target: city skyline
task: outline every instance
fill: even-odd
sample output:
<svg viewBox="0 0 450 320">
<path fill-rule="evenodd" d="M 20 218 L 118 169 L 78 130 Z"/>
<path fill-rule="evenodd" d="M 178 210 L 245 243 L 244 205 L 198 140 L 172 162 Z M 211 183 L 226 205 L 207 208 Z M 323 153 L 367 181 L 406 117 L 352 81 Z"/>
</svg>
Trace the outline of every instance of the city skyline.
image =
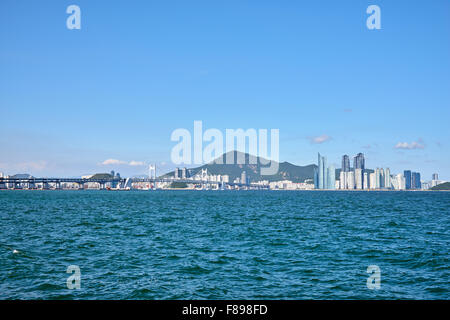
<svg viewBox="0 0 450 320">
<path fill-rule="evenodd" d="M 168 171 L 176 167 L 170 163 L 171 133 L 176 129 L 189 127 L 194 120 L 201 120 L 208 126 L 224 131 L 228 128 L 278 128 L 280 132 L 280 159 L 299 164 L 315 163 L 315 153 L 320 150 L 337 167 L 343 152 L 363 150 L 368 161 L 400 173 L 405 167 L 420 171 L 426 178 L 438 170 L 442 179 L 450 180 L 450 149 L 447 142 L 450 138 L 446 123 L 450 115 L 448 104 L 450 100 L 450 45 L 447 40 L 450 23 L 447 18 L 450 4 L 445 1 L 407 3 L 408 14 L 401 2 L 378 1 L 383 19 L 381 30 L 368 30 L 365 24 L 368 1 L 340 3 L 334 1 L 279 4 L 272 2 L 260 3 L 257 9 L 249 3 L 179 3 L 174 7 L 164 3 L 114 4 L 108 7 L 108 15 L 100 2 L 79 1 L 83 22 L 80 30 L 67 30 L 67 4 L 59 1 L 31 2 L 25 7 L 16 1 L 5 0 L 0 3 L 0 38 L 2 49 L 0 56 L 0 110 L 4 120 L 0 126 L 0 172 L 27 172 L 36 176 L 73 176 L 114 169 L 127 176 L 146 172 L 144 163 L 154 163 Z"/>
<path fill-rule="evenodd" d="M 353 158 L 353 166 L 350 165 L 350 158 L 348 154 L 342 155 L 341 163 L 341 167 L 335 167 L 334 163 L 328 164 L 327 157 L 318 153 L 318 159 L 313 176 L 313 184 L 315 189 L 365 189 L 374 188 L 374 181 L 376 181 L 376 189 L 382 189 L 391 184 L 391 171 L 389 167 L 384 168 L 377 166 L 365 168 L 366 159 L 364 153 L 358 152 Z M 446 180 L 438 179 L 440 175 L 437 170 L 430 176 L 432 178 L 422 176 L 421 173 L 408 169 L 403 169 L 397 176 L 401 175 L 406 179 L 403 182 L 406 190 L 411 189 L 421 189 L 421 182 L 431 183 L 434 181 L 446 182 Z M 143 164 L 146 166 L 145 173 L 138 175 L 134 175 L 134 177 L 147 175 L 150 169 L 154 171 L 148 176 L 163 176 L 172 172 L 175 178 L 184 178 L 188 176 L 188 171 L 197 167 L 193 165 L 189 166 L 175 166 L 172 170 L 156 173 L 157 167 L 155 163 L 151 164 Z M 120 173 L 113 170 L 109 171 L 113 177 L 116 173 L 120 178 Z M 90 175 L 102 173 L 110 173 L 109 172 L 92 172 L 84 176 L 86 177 Z M 241 179 L 247 180 L 246 175 L 244 170 L 241 175 Z M 28 174 L 30 173 L 19 173 L 9 174 L 8 176 Z M 8 175 L 0 170 L 0 178 Z M 336 170 L 341 171 L 339 176 L 334 175 Z M 38 178 L 55 178 L 56 176 L 49 177 L 41 176 Z M 75 178 L 83 177 L 83 175 L 71 176 Z M 365 170 L 374 171 L 373 173 L 369 173 Z M 346 187 L 341 187 L 342 182 Z M 281 158 L 279 162 L 284 162 Z M 352 185 L 347 184 L 352 181 Z M 63 177 L 69 178 L 67 175 Z"/>
</svg>

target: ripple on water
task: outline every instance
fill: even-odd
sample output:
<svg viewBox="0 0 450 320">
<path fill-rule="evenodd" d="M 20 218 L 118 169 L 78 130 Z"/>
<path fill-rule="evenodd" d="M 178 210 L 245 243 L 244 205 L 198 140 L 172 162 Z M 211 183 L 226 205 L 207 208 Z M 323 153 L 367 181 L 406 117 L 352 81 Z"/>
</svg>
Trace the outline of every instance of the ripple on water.
<svg viewBox="0 0 450 320">
<path fill-rule="evenodd" d="M 187 192 L 181 191 L 129 192 L 125 193 L 96 191 L 32 192 L 0 192 L 0 271 L 0 299 L 334 299 L 449 299 L 449 261 L 450 193 L 416 192 L 412 193 L 378 192 L 369 193 L 329 192 Z M 367 267 L 372 264 L 379 265 L 382 275 L 382 290 L 373 291 L 366 289 Z M 73 292 L 66 289 L 67 265 L 80 265 L 82 277 L 81 289 Z"/>
</svg>

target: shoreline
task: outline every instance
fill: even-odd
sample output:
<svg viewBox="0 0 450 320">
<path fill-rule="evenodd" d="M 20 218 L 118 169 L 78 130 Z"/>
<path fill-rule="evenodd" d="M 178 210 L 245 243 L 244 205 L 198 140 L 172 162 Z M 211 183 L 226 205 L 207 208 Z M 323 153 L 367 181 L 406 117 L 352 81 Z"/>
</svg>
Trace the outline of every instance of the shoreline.
<svg viewBox="0 0 450 320">
<path fill-rule="evenodd" d="M 297 192 L 295 191 L 310 192 L 450 192 L 450 190 L 384 190 L 382 189 L 356 190 L 347 189 L 349 190 L 317 189 L 256 189 L 206 189 L 184 188 L 166 188 L 162 189 L 143 190 L 141 189 L 119 190 L 93 189 L 0 189 L 0 191 L 102 191 L 115 192 L 138 191 L 144 192 L 159 191 L 290 191 Z"/>
</svg>

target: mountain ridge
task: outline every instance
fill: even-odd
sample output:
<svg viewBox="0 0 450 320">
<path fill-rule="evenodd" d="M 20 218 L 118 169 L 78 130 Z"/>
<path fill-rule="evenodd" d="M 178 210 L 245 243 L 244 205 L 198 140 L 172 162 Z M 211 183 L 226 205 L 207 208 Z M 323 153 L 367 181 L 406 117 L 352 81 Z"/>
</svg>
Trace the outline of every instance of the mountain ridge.
<svg viewBox="0 0 450 320">
<path fill-rule="evenodd" d="M 220 156 L 211 162 L 207 164 L 194 168 L 188 169 L 191 175 L 195 175 L 203 169 L 207 169 L 208 174 L 219 175 L 228 175 L 231 182 L 238 177 L 240 178 L 243 171 L 245 171 L 248 178 L 253 182 L 264 180 L 271 181 L 289 180 L 293 182 L 303 182 L 314 177 L 314 170 L 318 166 L 314 164 L 303 166 L 295 165 L 286 161 L 278 163 L 278 172 L 273 175 L 261 175 L 261 168 L 268 167 L 268 165 L 264 165 L 270 160 L 257 156 L 254 156 L 247 153 L 243 153 L 238 151 L 231 151 Z M 229 153 L 233 153 L 233 164 L 226 164 L 227 157 L 231 157 Z M 174 177 L 174 170 L 163 175 L 162 177 Z M 244 158 L 244 164 L 238 164 L 237 161 L 238 155 L 239 156 Z M 256 163 L 250 163 L 250 157 L 256 158 Z M 220 158 L 223 163 L 217 163 Z"/>
</svg>

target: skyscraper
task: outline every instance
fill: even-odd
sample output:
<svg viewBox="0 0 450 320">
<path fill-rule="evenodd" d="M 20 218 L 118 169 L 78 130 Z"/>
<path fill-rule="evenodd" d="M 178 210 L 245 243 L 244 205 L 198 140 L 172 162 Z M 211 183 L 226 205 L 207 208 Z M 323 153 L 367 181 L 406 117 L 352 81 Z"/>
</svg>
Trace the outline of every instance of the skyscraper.
<svg viewBox="0 0 450 320">
<path fill-rule="evenodd" d="M 328 174 L 327 163 L 327 159 L 326 157 L 322 157 L 323 169 L 323 175 L 322 173 L 323 181 L 323 189 L 327 189 L 328 183 Z"/>
<path fill-rule="evenodd" d="M 324 171 L 323 156 L 322 158 L 319 152 L 318 154 L 318 189 L 323 189 L 324 187 L 323 181 L 324 179 L 324 174 L 323 176 Z"/>
<path fill-rule="evenodd" d="M 388 189 L 391 189 L 391 181 L 390 170 L 391 169 L 387 168 L 385 170 L 385 177 L 384 181 L 385 179 L 384 187 Z"/>
<path fill-rule="evenodd" d="M 363 189 L 369 189 L 369 180 L 368 173 L 366 172 L 364 172 L 363 177 Z"/>
<path fill-rule="evenodd" d="M 347 189 L 353 189 L 355 188 L 355 184 L 354 173 L 353 171 L 350 171 L 346 173 L 347 175 L 347 187 L 348 185 Z"/>
<path fill-rule="evenodd" d="M 335 167 L 332 165 L 331 164 L 327 170 L 327 189 L 333 190 L 334 188 L 335 190 L 335 180 L 336 182 L 335 175 Z"/>
<path fill-rule="evenodd" d="M 404 190 L 405 188 L 405 177 L 401 174 L 397 174 L 392 180 L 392 184 L 394 188 L 394 189 L 399 190 Z"/>
<path fill-rule="evenodd" d="M 364 183 L 363 178 L 364 178 L 363 174 L 365 169 L 365 161 L 363 153 L 358 153 L 354 158 L 354 170 L 359 169 L 361 169 L 361 189 L 363 185 Z M 355 184 L 358 185 L 357 181 L 356 180 L 356 172 L 355 174 Z"/>
<path fill-rule="evenodd" d="M 381 185 L 380 187 L 380 169 L 378 168 L 376 168 L 375 175 L 375 184 L 373 188 L 374 189 L 380 189 Z M 372 189 L 372 186 L 371 187 Z"/>
<path fill-rule="evenodd" d="M 364 170 L 365 168 L 365 162 L 364 155 L 362 153 L 358 153 L 357 156 L 354 157 L 354 169 L 360 169 Z"/>
<path fill-rule="evenodd" d="M 362 169 L 358 168 L 356 169 L 354 169 L 355 179 L 355 185 L 356 189 L 362 189 L 363 187 L 363 180 Z"/>
<path fill-rule="evenodd" d="M 421 176 L 419 172 L 417 172 L 416 175 L 416 189 L 422 189 Z"/>
<path fill-rule="evenodd" d="M 411 189 L 421 189 L 420 173 L 416 172 L 412 172 L 411 177 Z"/>
<path fill-rule="evenodd" d="M 412 175 L 410 170 L 406 170 L 404 171 L 405 183 L 405 189 L 407 190 L 411 189 L 411 187 Z"/>
<path fill-rule="evenodd" d="M 350 170 L 350 162 L 349 157 L 348 155 L 344 155 L 342 158 L 342 162 L 341 169 L 343 172 L 349 172 Z"/>
<path fill-rule="evenodd" d="M 319 182 L 318 174 L 319 170 L 318 168 L 314 168 L 314 187 L 315 189 L 319 189 L 319 187 L 318 180 Z"/>
<path fill-rule="evenodd" d="M 438 174 L 437 173 L 433 173 L 432 176 L 432 180 L 438 180 Z"/>
<path fill-rule="evenodd" d="M 371 189 L 375 189 L 376 187 L 376 174 L 377 173 L 373 172 L 369 174 L 369 188 Z"/>
<path fill-rule="evenodd" d="M 330 168 L 327 167 L 327 161 L 326 157 L 322 157 L 319 152 L 318 155 L 318 165 L 317 172 L 314 173 L 314 180 L 315 178 L 314 184 L 316 189 L 335 189 L 335 181 L 336 183 L 335 175 L 335 171 L 334 166 L 330 166 Z"/>
</svg>

